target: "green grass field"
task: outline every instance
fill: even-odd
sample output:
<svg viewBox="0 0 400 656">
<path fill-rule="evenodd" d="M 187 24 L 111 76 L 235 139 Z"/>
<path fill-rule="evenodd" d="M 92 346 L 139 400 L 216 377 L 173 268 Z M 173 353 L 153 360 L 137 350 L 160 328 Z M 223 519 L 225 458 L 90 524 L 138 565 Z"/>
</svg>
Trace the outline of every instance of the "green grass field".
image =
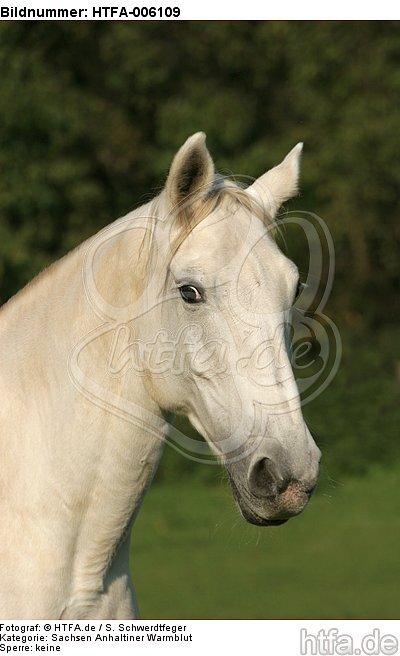
<svg viewBox="0 0 400 656">
<path fill-rule="evenodd" d="M 271 528 L 256 528 L 245 523 L 235 509 L 227 482 L 208 486 L 200 481 L 187 479 L 178 484 L 161 483 L 150 489 L 134 529 L 132 549 L 132 568 L 142 618 L 400 618 L 400 493 L 400 466 L 370 471 L 365 477 L 344 479 L 317 493 L 304 513 L 281 527 Z"/>
</svg>

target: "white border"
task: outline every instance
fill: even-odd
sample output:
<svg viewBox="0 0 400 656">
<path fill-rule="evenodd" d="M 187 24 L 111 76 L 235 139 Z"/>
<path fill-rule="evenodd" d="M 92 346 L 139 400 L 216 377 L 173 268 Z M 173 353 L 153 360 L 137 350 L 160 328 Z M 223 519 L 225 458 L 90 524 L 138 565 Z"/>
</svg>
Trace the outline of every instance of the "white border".
<svg viewBox="0 0 400 656">
<path fill-rule="evenodd" d="M 0 0 L 0 7 L 13 9 L 8 16 L 3 15 L 1 20 L 33 20 L 32 16 L 20 15 L 21 10 L 35 9 L 33 10 L 60 8 L 77 11 L 76 15 L 69 15 L 67 20 L 129 20 L 133 21 L 176 20 L 302 20 L 308 21 L 331 20 L 395 20 L 399 18 L 400 5 L 392 0 L 382 0 L 378 2 L 361 2 L 354 0 L 338 0 L 325 2 L 314 0 L 287 0 L 283 2 L 273 2 L 266 0 L 250 0 L 243 2 L 227 0 L 161 0 L 81 0 Z M 129 11 L 136 7 L 143 10 L 144 15 L 151 6 L 157 10 L 155 18 L 124 16 L 124 10 Z M 165 16 L 165 7 L 180 7 L 180 18 Z M 47 20 L 64 20 L 55 18 L 47 18 Z M 233 33 L 235 28 L 233 23 L 232 28 Z M 99 15 L 99 8 L 103 8 Z"/>
</svg>

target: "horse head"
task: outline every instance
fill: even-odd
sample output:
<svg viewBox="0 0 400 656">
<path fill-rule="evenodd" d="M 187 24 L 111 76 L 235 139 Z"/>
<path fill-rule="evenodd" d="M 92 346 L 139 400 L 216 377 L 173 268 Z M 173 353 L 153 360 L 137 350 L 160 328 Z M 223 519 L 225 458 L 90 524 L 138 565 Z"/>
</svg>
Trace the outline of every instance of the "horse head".
<svg viewBox="0 0 400 656">
<path fill-rule="evenodd" d="M 217 175 L 202 132 L 189 138 L 174 157 L 164 189 L 157 200 L 157 219 L 155 231 L 159 257 L 164 258 L 158 286 L 158 297 L 153 324 L 165 331 L 175 340 L 175 365 L 160 373 L 147 368 L 146 383 L 149 393 L 163 410 L 185 414 L 227 468 L 237 504 L 246 520 L 259 525 L 279 524 L 302 511 L 315 487 L 319 469 L 320 453 L 303 418 L 298 390 L 291 367 L 289 331 L 292 306 L 299 288 L 298 268 L 279 249 L 274 238 L 274 220 L 281 204 L 296 194 L 302 145 L 298 144 L 280 164 L 263 175 L 246 189 Z"/>
</svg>

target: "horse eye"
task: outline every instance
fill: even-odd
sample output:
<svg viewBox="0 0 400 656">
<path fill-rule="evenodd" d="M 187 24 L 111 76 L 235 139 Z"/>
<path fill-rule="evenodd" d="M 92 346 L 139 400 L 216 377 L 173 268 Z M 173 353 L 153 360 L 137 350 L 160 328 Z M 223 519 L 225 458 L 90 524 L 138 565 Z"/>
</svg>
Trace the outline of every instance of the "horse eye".
<svg viewBox="0 0 400 656">
<path fill-rule="evenodd" d="M 191 285 L 184 285 L 179 288 L 179 290 L 182 298 L 186 303 L 193 304 L 199 303 L 203 301 L 203 297 L 199 290 L 195 287 Z"/>
</svg>

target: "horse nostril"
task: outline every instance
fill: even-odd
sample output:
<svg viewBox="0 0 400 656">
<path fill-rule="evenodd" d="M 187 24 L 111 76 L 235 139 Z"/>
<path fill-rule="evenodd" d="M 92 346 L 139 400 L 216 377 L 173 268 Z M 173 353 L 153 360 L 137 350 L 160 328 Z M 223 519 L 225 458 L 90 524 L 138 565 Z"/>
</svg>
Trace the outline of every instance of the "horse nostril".
<svg viewBox="0 0 400 656">
<path fill-rule="evenodd" d="M 275 499 L 277 495 L 280 482 L 274 463 L 269 458 L 265 457 L 257 461 L 253 466 L 248 477 L 249 489 L 252 494 L 257 497 Z"/>
</svg>

